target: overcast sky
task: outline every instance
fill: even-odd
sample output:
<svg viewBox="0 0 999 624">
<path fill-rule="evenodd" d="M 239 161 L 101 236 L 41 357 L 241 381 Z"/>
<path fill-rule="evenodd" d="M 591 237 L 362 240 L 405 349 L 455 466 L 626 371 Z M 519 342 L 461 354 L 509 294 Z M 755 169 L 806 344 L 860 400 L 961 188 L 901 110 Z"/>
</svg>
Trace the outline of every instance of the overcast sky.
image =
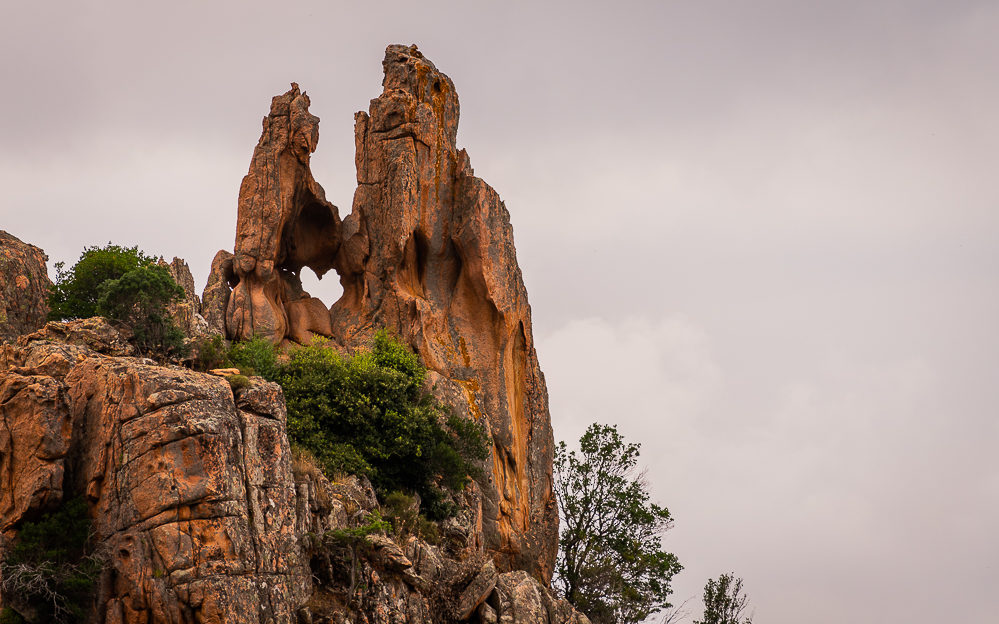
<svg viewBox="0 0 999 624">
<path fill-rule="evenodd" d="M 506 200 L 531 301 L 540 362 L 547 376 L 556 438 L 574 440 L 593 421 L 616 423 L 628 439 L 642 442 L 650 489 L 677 519 L 665 542 L 686 567 L 675 583 L 677 602 L 689 596 L 694 617 L 705 580 L 730 570 L 743 577 L 759 624 L 992 622 L 999 616 L 999 90 L 999 2 L 961 0 L 574 2 L 104 2 L 10 2 L 0 26 L 0 227 L 72 265 L 84 246 L 113 241 L 189 262 L 200 288 L 216 250 L 233 246 L 237 194 L 271 98 L 299 81 L 323 124 L 312 171 L 342 215 L 349 211 L 354 184 L 352 115 L 380 93 L 382 55 L 387 43 L 416 43 L 458 87 L 462 114 L 458 137 L 477 172 Z M 308 289 L 332 304 L 339 287 L 329 278 Z"/>
</svg>

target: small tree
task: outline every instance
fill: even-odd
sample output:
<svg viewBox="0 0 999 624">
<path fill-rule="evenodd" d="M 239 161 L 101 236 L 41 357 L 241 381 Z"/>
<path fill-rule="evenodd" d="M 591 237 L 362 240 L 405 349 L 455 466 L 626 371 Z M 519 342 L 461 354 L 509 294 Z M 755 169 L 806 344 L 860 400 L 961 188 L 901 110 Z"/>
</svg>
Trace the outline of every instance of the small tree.
<svg viewBox="0 0 999 624">
<path fill-rule="evenodd" d="M 702 619 L 693 624 L 752 624 L 752 617 L 748 616 L 742 619 L 747 602 L 747 598 L 742 589 L 742 580 L 731 573 L 721 575 L 717 580 L 709 579 L 704 589 L 704 601 L 705 609 Z"/>
<path fill-rule="evenodd" d="M 661 550 L 661 538 L 673 523 L 668 509 L 651 502 L 642 473 L 635 475 L 640 445 L 626 442 L 614 426 L 592 424 L 580 439 L 580 456 L 560 442 L 555 454 L 555 485 L 560 507 L 562 526 L 556 570 L 555 585 L 570 603 L 588 615 L 595 624 L 627 623 L 638 622 L 670 606 L 671 580 L 682 568 L 674 554 Z"/>
<path fill-rule="evenodd" d="M 143 352 L 162 355 L 177 355 L 184 349 L 183 334 L 168 314 L 167 305 L 184 297 L 184 291 L 174 280 L 165 266 L 147 265 L 129 271 L 117 279 L 106 281 L 100 285 L 97 311 L 111 320 L 119 322 L 129 327 L 133 335 L 133 343 Z"/>
<path fill-rule="evenodd" d="M 139 250 L 137 246 L 128 248 L 109 243 L 104 247 L 91 247 L 85 248 L 79 259 L 70 269 L 66 270 L 64 262 L 55 263 L 56 280 L 49 298 L 49 320 L 58 320 L 92 317 L 98 315 L 98 300 L 100 296 L 100 286 L 108 281 L 118 279 L 130 271 L 152 264 L 156 259 Z"/>
<path fill-rule="evenodd" d="M 86 247 L 75 265 L 66 271 L 64 263 L 56 263 L 57 278 L 49 298 L 50 320 L 85 318 L 100 315 L 127 327 L 132 333 L 132 341 L 139 350 L 150 355 L 182 355 L 185 350 L 183 333 L 176 325 L 166 309 L 169 304 L 182 298 L 184 291 L 174 280 L 166 267 L 154 264 L 155 258 L 146 254 L 135 247 L 122 247 L 109 242 L 106 247 Z"/>
</svg>

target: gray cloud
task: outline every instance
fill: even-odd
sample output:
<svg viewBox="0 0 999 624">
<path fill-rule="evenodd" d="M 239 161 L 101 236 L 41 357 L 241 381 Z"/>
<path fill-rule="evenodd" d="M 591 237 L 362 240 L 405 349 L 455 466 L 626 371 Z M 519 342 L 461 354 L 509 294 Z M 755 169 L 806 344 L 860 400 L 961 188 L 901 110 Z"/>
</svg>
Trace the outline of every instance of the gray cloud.
<svg viewBox="0 0 999 624">
<path fill-rule="evenodd" d="M 652 489 L 678 518 L 667 542 L 687 567 L 677 582 L 677 598 L 698 594 L 705 579 L 731 569 L 744 577 L 760 622 L 988 621 L 995 618 L 999 547 L 992 535 L 999 519 L 998 421 L 999 319 L 999 191 L 991 181 L 999 163 L 999 6 L 987 1 L 707 2 L 389 3 L 360 7 L 324 3 L 174 2 L 154 8 L 110 1 L 11 7 L 0 29 L 0 189 L 0 227 L 45 248 L 52 260 L 74 261 L 83 246 L 115 241 L 186 258 L 202 284 L 215 250 L 232 245 L 237 192 L 270 99 L 296 80 L 313 98 L 312 111 L 323 119 L 313 172 L 343 213 L 348 212 L 354 185 L 352 115 L 379 93 L 381 52 L 388 42 L 415 43 L 456 81 L 463 112 L 459 137 L 477 170 L 508 202 L 533 309 L 541 363 L 549 380 L 555 436 L 572 441 L 591 421 L 617 422 L 628 437 L 642 441 Z M 309 289 L 329 299 L 339 290 L 329 279 Z"/>
</svg>

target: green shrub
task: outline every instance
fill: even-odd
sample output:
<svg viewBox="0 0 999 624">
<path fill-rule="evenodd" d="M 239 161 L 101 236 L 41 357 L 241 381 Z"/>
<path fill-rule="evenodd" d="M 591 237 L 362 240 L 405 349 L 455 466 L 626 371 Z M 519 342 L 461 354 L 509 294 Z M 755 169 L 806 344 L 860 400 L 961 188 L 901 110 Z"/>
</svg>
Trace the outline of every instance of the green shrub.
<svg viewBox="0 0 999 624">
<path fill-rule="evenodd" d="M 432 544 L 437 544 L 439 540 L 439 532 L 437 524 L 419 513 L 420 507 L 417 497 L 398 491 L 393 491 L 384 497 L 382 504 L 385 518 L 392 526 L 393 533 L 398 537 L 405 537 L 409 535 L 414 535 Z"/>
<path fill-rule="evenodd" d="M 145 254 L 136 247 L 127 248 L 109 243 L 104 247 L 86 247 L 78 260 L 69 270 L 64 270 L 65 262 L 55 263 L 56 280 L 49 298 L 49 320 L 57 320 L 92 317 L 99 314 L 97 308 L 100 286 L 107 281 L 118 279 L 130 271 L 152 264 L 156 259 Z"/>
<path fill-rule="evenodd" d="M 239 373 L 238 375 L 231 375 L 227 377 L 229 384 L 233 391 L 243 389 L 251 386 L 253 384 L 248 377 Z"/>
<path fill-rule="evenodd" d="M 183 297 L 184 291 L 174 280 L 166 267 L 154 264 L 155 258 L 147 255 L 136 247 L 126 248 L 108 242 L 107 246 L 85 248 L 78 261 L 69 270 L 65 270 L 65 263 L 56 263 L 57 278 L 49 297 L 50 320 L 85 318 L 100 315 L 127 327 L 131 331 L 133 344 L 143 353 L 153 356 L 182 356 L 187 354 L 183 334 L 167 313 L 167 306 Z"/>
<path fill-rule="evenodd" d="M 85 501 L 78 498 L 65 502 L 58 510 L 44 515 L 37 520 L 21 523 L 15 545 L 7 551 L 0 565 L 0 589 L 7 600 L 13 597 L 37 610 L 44 622 L 68 622 L 83 621 L 93 597 L 96 583 L 103 566 L 103 560 L 89 551 L 90 524 Z"/>
<path fill-rule="evenodd" d="M 383 332 L 378 332 L 370 349 L 345 358 L 321 341 L 293 351 L 287 364 L 277 367 L 276 379 L 283 388 L 287 404 L 289 437 L 312 453 L 327 473 L 340 471 L 367 476 L 381 495 L 397 490 L 416 492 L 424 503 L 427 517 L 442 520 L 457 511 L 450 495 L 463 489 L 469 477 L 479 473 L 476 463 L 488 457 L 486 434 L 479 424 L 454 414 L 424 389 L 426 371 L 412 351 Z"/>
<path fill-rule="evenodd" d="M 216 334 L 209 337 L 198 340 L 194 345 L 194 359 L 192 365 L 194 369 L 203 372 L 222 367 L 224 365 L 227 354 L 226 344 L 222 336 Z"/>
<path fill-rule="evenodd" d="M 249 341 L 233 342 L 224 359 L 224 365 L 239 368 L 244 375 L 256 375 L 271 381 L 276 381 L 279 367 L 276 348 L 271 342 L 264 338 L 256 336 Z"/>
<path fill-rule="evenodd" d="M 157 265 L 147 265 L 129 271 L 117 279 L 105 281 L 98 288 L 100 294 L 97 304 L 97 312 L 111 320 L 127 325 L 132 330 L 132 341 L 142 352 L 155 355 L 170 356 L 185 355 L 184 335 L 169 315 L 167 309 L 168 304 L 183 298 L 184 291 L 174 280 L 165 266 Z"/>
<path fill-rule="evenodd" d="M 386 519 L 391 523 L 394 534 L 399 537 L 417 533 L 417 520 L 419 516 L 419 505 L 415 496 L 411 496 L 397 490 L 392 492 L 385 496 L 382 505 Z"/>
</svg>

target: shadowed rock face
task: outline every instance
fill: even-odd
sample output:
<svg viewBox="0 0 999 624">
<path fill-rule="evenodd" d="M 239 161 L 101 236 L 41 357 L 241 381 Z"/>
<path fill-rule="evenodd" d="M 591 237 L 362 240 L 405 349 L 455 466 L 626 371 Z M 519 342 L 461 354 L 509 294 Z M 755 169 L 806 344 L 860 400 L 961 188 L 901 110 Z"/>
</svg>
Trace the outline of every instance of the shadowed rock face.
<svg viewBox="0 0 999 624">
<path fill-rule="evenodd" d="M 7 232 L 0 230 L 0 340 L 12 340 L 18 336 L 35 330 L 44 325 L 48 309 L 47 300 L 51 284 L 46 271 L 46 264 L 47 257 L 41 249 L 23 242 Z"/>
<path fill-rule="evenodd" d="M 225 325 L 230 339 L 262 335 L 274 341 L 306 342 L 315 334 L 329 336 L 344 349 L 367 344 L 375 330 L 388 327 L 421 355 L 440 396 L 486 426 L 494 442 L 490 477 L 482 486 L 481 538 L 500 570 L 526 570 L 548 583 L 552 574 L 557 540 L 557 511 L 552 489 L 553 441 L 544 379 L 537 362 L 527 295 L 517 261 L 509 215 L 497 193 L 473 173 L 467 153 L 455 145 L 460 104 L 453 83 L 413 46 L 392 45 L 385 50 L 383 93 L 355 116 L 357 184 L 352 211 L 342 222 L 309 171 L 309 157 L 318 139 L 318 119 L 308 112 L 309 99 L 294 84 L 291 91 L 275 98 L 240 193 L 235 256 L 217 255 L 204 299 L 207 319 L 212 322 L 211 308 L 226 300 Z M 332 267 L 339 273 L 344 293 L 330 311 L 303 291 L 297 272 L 309 266 L 320 276 Z M 237 283 L 230 296 L 226 284 Z"/>
</svg>

